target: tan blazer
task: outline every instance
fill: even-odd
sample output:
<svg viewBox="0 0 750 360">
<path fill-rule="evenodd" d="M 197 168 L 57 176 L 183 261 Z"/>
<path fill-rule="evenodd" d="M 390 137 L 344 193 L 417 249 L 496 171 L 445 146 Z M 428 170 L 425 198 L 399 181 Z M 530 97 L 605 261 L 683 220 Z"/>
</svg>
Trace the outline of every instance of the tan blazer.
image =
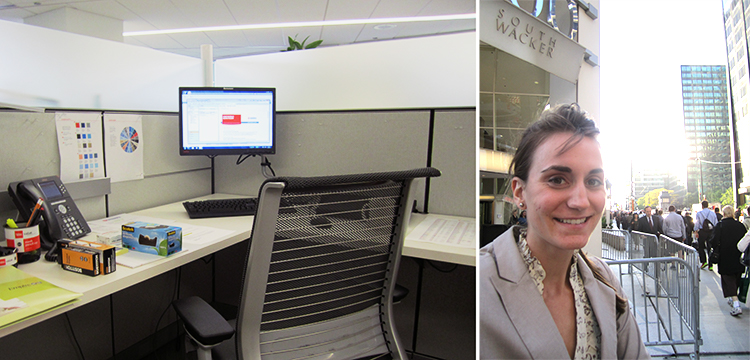
<svg viewBox="0 0 750 360">
<path fill-rule="evenodd" d="M 480 250 L 480 359 L 568 359 L 569 355 L 554 321 L 530 275 L 512 233 L 518 227 L 513 227 Z M 578 255 L 578 266 L 586 292 L 601 330 L 601 359 L 650 359 L 640 336 L 639 329 L 632 312 L 628 311 L 616 318 L 615 301 L 615 291 L 596 279 L 591 270 Z M 624 296 L 623 291 L 614 274 L 601 259 L 590 257 L 607 280 Z"/>
</svg>

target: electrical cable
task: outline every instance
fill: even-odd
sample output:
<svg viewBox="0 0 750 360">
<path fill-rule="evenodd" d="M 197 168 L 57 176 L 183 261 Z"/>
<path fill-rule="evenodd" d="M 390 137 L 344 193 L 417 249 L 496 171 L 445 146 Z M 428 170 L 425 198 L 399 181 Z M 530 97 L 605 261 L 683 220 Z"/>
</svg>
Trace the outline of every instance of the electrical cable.
<svg viewBox="0 0 750 360">
<path fill-rule="evenodd" d="M 236 165 L 240 165 L 243 162 L 248 158 L 250 157 L 254 157 L 257 155 L 251 154 L 250 154 L 243 155 L 239 155 L 237 161 L 236 160 Z"/>
<path fill-rule="evenodd" d="M 271 163 L 265 155 L 260 155 L 262 159 L 261 164 L 261 171 L 264 177 L 267 178 L 275 177 L 276 175 L 271 165 Z M 243 162 L 250 157 L 254 157 L 257 155 L 251 154 L 245 155 L 239 155 L 235 165 L 239 165 Z M 269 175 L 269 173 L 266 168 L 271 171 Z"/>
<path fill-rule="evenodd" d="M 68 312 L 64 312 L 66 318 L 69 329 L 74 341 L 75 345 L 76 345 L 80 355 L 81 359 L 85 359 L 82 349 L 75 334 Z"/>
<path fill-rule="evenodd" d="M 261 169 L 264 176 L 264 177 L 269 178 L 274 177 L 276 176 L 275 172 L 271 166 L 270 162 L 265 155 L 262 155 Z M 266 167 L 271 171 L 270 177 L 266 171 Z"/>
<path fill-rule="evenodd" d="M 158 359 L 157 336 L 158 332 L 161 321 L 171 307 L 172 302 L 176 300 L 179 295 L 181 278 L 181 267 L 176 268 L 176 282 L 172 297 L 168 305 L 162 313 L 157 322 L 156 327 L 153 333 L 153 349 L 156 356 Z"/>
</svg>

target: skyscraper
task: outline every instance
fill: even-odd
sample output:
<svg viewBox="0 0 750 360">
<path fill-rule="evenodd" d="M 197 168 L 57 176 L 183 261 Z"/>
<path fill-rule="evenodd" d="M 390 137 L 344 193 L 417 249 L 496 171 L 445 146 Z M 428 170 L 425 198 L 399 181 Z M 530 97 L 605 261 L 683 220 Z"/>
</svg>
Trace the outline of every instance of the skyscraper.
<svg viewBox="0 0 750 360">
<path fill-rule="evenodd" d="M 689 193 L 699 194 L 701 199 L 708 194 L 710 202 L 719 202 L 719 197 L 728 187 L 734 189 L 732 171 L 732 141 L 727 90 L 726 67 L 722 65 L 681 65 L 681 72 L 684 121 L 685 134 L 689 148 L 689 157 L 693 160 L 688 163 L 687 186 Z M 710 196 L 713 192 L 719 196 Z"/>
<path fill-rule="evenodd" d="M 733 126 L 735 151 L 733 160 L 740 163 L 735 170 L 738 194 L 746 194 L 750 192 L 750 183 L 743 183 L 743 174 L 750 170 L 750 145 L 742 146 L 741 141 L 750 138 L 750 96 L 748 96 L 748 87 L 750 87 L 750 76 L 747 71 L 750 66 L 748 58 L 748 28 L 747 24 L 750 23 L 750 0 L 723 0 L 725 33 L 728 59 L 733 118 L 732 127 Z M 738 196 L 738 204 L 745 204 L 745 196 Z"/>
</svg>

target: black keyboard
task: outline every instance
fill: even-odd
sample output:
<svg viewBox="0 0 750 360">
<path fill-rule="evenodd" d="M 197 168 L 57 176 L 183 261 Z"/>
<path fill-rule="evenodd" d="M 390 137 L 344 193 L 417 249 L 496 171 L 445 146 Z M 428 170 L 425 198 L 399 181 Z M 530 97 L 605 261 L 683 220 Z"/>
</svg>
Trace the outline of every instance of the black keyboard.
<svg viewBox="0 0 750 360">
<path fill-rule="evenodd" d="M 257 208 L 258 198 L 234 198 L 230 199 L 216 199 L 210 200 L 188 201 L 182 203 L 191 219 L 202 218 L 240 216 L 255 215 Z"/>
</svg>

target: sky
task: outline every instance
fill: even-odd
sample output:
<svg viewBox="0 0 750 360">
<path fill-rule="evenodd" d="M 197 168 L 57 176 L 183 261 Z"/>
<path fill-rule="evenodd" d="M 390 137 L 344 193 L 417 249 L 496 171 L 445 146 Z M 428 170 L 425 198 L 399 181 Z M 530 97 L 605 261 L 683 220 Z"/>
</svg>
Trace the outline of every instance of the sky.
<svg viewBox="0 0 750 360">
<path fill-rule="evenodd" d="M 612 184 L 612 202 L 623 204 L 630 192 L 631 160 L 634 168 L 670 169 L 684 178 L 689 155 L 684 137 L 680 69 L 680 65 L 727 65 L 724 35 L 722 0 L 600 0 L 600 66 L 601 84 L 600 135 L 606 175 Z"/>
</svg>

